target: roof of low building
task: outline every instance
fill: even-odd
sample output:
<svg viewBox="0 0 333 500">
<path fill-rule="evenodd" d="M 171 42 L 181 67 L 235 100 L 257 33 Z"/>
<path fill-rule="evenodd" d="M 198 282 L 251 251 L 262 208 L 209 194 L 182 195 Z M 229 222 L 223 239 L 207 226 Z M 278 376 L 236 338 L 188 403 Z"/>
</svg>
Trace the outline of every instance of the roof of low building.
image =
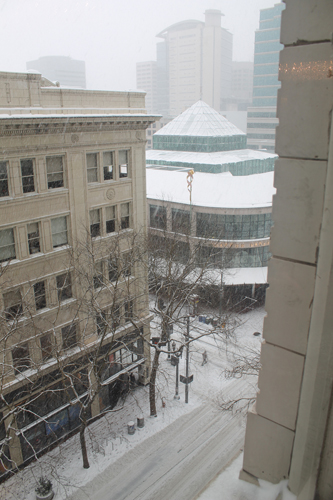
<svg viewBox="0 0 333 500">
<path fill-rule="evenodd" d="M 156 162 L 165 162 L 165 165 L 188 164 L 189 168 L 193 164 L 221 165 L 254 160 L 260 160 L 273 159 L 278 157 L 277 155 L 260 150 L 244 149 L 227 151 L 207 152 L 170 151 L 168 150 L 156 150 L 152 149 L 146 151 L 146 159 L 147 163 L 152 164 Z"/>
<path fill-rule="evenodd" d="M 157 132 L 156 132 L 155 136 L 179 136 L 214 137 L 245 136 L 244 132 L 239 129 L 219 113 L 203 101 L 199 100 L 189 108 L 174 119 Z"/>
<path fill-rule="evenodd" d="M 227 208 L 258 208 L 271 207 L 272 203 L 272 197 L 276 191 L 273 185 L 274 172 L 269 172 L 244 176 L 233 176 L 230 172 L 215 174 L 195 172 L 193 176 L 192 189 L 192 205 L 202 207 Z M 190 205 L 189 194 L 187 182 L 187 178 L 188 172 L 184 171 L 147 168 L 147 198 L 151 200 L 157 200 L 182 204 L 186 205 Z"/>
</svg>

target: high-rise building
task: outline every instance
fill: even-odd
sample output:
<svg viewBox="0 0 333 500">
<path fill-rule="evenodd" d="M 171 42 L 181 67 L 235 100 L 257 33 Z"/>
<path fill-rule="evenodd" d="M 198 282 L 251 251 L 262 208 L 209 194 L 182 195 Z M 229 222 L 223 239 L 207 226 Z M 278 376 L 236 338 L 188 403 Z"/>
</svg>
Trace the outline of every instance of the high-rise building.
<svg viewBox="0 0 333 500">
<path fill-rule="evenodd" d="M 205 22 L 193 20 L 188 20 L 177 23 L 160 32 L 157 36 L 164 40 L 157 44 L 157 70 L 155 78 L 157 83 L 157 111 L 165 116 L 175 117 L 200 99 L 202 99 L 217 111 L 221 110 L 221 103 L 225 103 L 230 98 L 231 92 L 232 50 L 232 34 L 220 26 L 222 13 L 218 10 L 205 10 Z M 155 84 L 147 82 L 144 91 L 153 88 Z M 141 88 L 138 83 L 136 87 Z"/>
<path fill-rule="evenodd" d="M 0 405 L 0 474 L 25 462 L 80 425 L 79 401 L 89 390 L 88 368 L 93 355 L 103 371 L 102 391 L 88 410 L 87 418 L 93 417 L 114 404 L 114 384 L 121 371 L 137 371 L 138 380 L 146 384 L 149 376 L 150 354 L 142 337 L 149 336 L 148 290 L 144 263 L 131 260 L 133 236 L 146 227 L 145 164 L 145 130 L 156 118 L 145 113 L 143 93 L 94 91 L 60 88 L 43 79 L 40 74 L 0 73 L 0 350 L 1 354 Z M 65 371 L 74 381 L 75 391 L 65 394 L 63 384 Z"/>
<path fill-rule="evenodd" d="M 145 104 L 148 113 L 153 113 L 157 112 L 157 61 L 148 61 L 146 62 L 141 62 L 137 63 L 136 68 L 136 73 L 137 89 L 144 89 L 146 93 Z"/>
<path fill-rule="evenodd" d="M 48 79 L 53 82 L 59 82 L 61 86 L 69 86 L 73 87 L 86 88 L 85 61 L 77 60 L 63 56 L 46 56 L 26 63 L 27 70 L 35 70 L 39 72 Z"/>
<path fill-rule="evenodd" d="M 255 35 L 254 73 L 253 82 L 253 99 L 252 106 L 248 108 L 248 120 L 247 127 L 248 147 L 254 149 L 265 149 L 272 152 L 275 152 L 275 129 L 278 124 L 278 120 L 276 116 L 277 94 L 280 84 L 278 80 L 279 58 L 279 54 L 282 47 L 280 40 L 281 13 L 284 8 L 284 3 L 279 3 L 270 8 L 260 10 L 260 25 Z"/>
<path fill-rule="evenodd" d="M 253 85 L 253 62 L 244 62 L 232 61 L 232 73 L 231 94 L 231 98 L 237 110 L 246 110 L 248 106 L 252 103 Z"/>
</svg>

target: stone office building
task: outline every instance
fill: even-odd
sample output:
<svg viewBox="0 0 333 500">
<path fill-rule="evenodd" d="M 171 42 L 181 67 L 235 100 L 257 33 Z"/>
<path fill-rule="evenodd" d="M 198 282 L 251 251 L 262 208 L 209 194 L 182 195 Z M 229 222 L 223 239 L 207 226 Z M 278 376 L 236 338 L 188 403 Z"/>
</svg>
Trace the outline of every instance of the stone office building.
<svg viewBox="0 0 333 500">
<path fill-rule="evenodd" d="M 91 406 L 89 416 L 96 417 L 103 409 L 115 405 L 115 396 L 111 390 L 120 372 L 136 371 L 136 380 L 144 384 L 149 380 L 149 350 L 143 339 L 149 335 L 149 322 L 147 284 L 142 263 L 129 260 L 134 235 L 146 229 L 145 161 L 145 129 L 157 119 L 147 115 L 144 106 L 144 92 L 100 92 L 59 88 L 38 74 L 0 73 L 0 333 L 1 370 L 0 437 L 2 471 L 18 466 L 78 426 L 80 409 L 70 398 L 61 397 L 61 382 L 66 366 L 77 381 L 74 389 L 81 399 L 86 396 L 87 358 L 98 348 L 104 363 L 103 389 Z M 83 308 L 89 289 L 96 309 Z M 106 330 L 112 321 L 112 331 Z"/>
</svg>

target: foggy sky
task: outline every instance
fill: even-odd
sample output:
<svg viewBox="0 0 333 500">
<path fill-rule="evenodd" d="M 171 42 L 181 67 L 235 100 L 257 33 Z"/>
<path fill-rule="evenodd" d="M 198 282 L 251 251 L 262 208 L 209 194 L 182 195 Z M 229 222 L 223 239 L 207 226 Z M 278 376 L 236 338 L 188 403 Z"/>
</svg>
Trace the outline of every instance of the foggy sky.
<svg viewBox="0 0 333 500">
<path fill-rule="evenodd" d="M 117 90 L 136 89 L 135 72 L 136 61 L 156 60 L 156 34 L 174 23 L 189 19 L 204 21 L 204 11 L 211 8 L 221 10 L 224 15 L 221 25 L 233 34 L 233 59 L 239 61 L 253 61 L 254 43 L 254 32 L 259 26 L 259 9 L 271 7 L 279 0 L 40 0 L 0 0 L 0 71 L 26 72 L 26 62 L 43 56 L 52 55 L 70 56 L 75 59 L 85 60 L 86 66 L 87 88 Z"/>
</svg>

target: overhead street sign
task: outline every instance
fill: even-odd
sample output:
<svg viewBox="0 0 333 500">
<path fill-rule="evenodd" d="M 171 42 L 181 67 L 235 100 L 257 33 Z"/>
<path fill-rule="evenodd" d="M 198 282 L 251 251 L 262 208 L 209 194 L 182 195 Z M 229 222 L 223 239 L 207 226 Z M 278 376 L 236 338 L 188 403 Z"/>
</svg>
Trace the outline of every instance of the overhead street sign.
<svg viewBox="0 0 333 500">
<path fill-rule="evenodd" d="M 180 375 L 180 382 L 185 383 L 183 384 L 190 383 L 193 381 L 193 374 L 188 377 Z"/>
</svg>

